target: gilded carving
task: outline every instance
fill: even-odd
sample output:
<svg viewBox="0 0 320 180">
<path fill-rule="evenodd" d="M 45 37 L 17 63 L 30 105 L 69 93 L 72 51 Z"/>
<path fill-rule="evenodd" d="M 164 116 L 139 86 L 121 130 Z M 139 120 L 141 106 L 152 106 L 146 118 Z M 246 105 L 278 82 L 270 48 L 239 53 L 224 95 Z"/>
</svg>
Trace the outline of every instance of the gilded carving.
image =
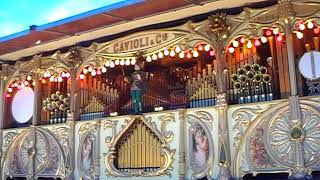
<svg viewBox="0 0 320 180">
<path fill-rule="evenodd" d="M 135 176 L 139 176 L 148 177 L 166 175 L 171 176 L 173 157 L 175 153 L 175 150 L 171 150 L 168 143 L 172 140 L 170 133 L 166 131 L 164 126 L 160 132 L 156 125 L 152 120 L 151 117 L 147 118 L 143 116 L 131 116 L 129 120 L 125 121 L 125 126 L 123 126 L 117 134 L 114 130 L 113 135 L 116 134 L 114 137 L 109 137 L 106 144 L 110 147 L 109 151 L 105 154 L 105 165 L 106 169 L 105 169 L 107 176 L 126 177 Z M 140 119 L 159 139 L 162 143 L 161 150 L 161 158 L 163 158 L 164 162 L 161 167 L 154 170 L 148 171 L 142 169 L 138 170 L 123 171 L 119 169 L 114 165 L 117 159 L 117 149 L 116 147 L 118 142 L 122 137 L 129 129 L 134 122 Z M 167 114 L 160 118 L 164 124 L 171 122 L 169 121 L 174 121 L 171 114 Z M 113 128 L 116 124 L 110 121 L 106 127 Z"/>
</svg>

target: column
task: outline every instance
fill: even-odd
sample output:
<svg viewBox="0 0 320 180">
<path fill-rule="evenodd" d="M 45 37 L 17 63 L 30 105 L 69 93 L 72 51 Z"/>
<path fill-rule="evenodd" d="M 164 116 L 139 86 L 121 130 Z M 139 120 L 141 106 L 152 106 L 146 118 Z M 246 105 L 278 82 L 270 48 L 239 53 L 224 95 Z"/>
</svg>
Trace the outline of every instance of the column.
<svg viewBox="0 0 320 180">
<path fill-rule="evenodd" d="M 218 89 L 216 105 L 215 108 L 217 109 L 218 113 L 219 134 L 218 150 L 218 154 L 220 170 L 219 172 L 218 179 L 230 179 L 231 177 L 230 169 L 231 161 L 231 157 L 229 137 L 228 119 L 227 114 L 228 107 L 227 104 L 226 93 L 225 76 L 224 72 L 225 66 L 224 49 L 222 44 L 218 44 L 220 46 L 216 47 L 216 57 L 218 67 L 217 78 L 217 89 Z"/>
<path fill-rule="evenodd" d="M 96 144 L 94 144 L 95 150 L 94 168 L 94 180 L 99 180 L 100 178 L 100 132 L 101 124 L 101 120 L 98 120 L 97 122 L 96 129 L 97 127 L 96 140 Z"/>
<path fill-rule="evenodd" d="M 183 109 L 179 110 L 179 119 L 180 123 L 179 146 L 179 180 L 183 180 L 187 178 L 185 178 L 186 170 L 186 162 L 185 156 L 186 143 L 185 145 L 186 138 L 187 136 L 185 130 L 186 128 L 185 123 L 186 125 L 185 114 L 186 109 Z"/>
<path fill-rule="evenodd" d="M 7 76 L 6 76 L 3 71 L 0 77 L 0 160 L 2 159 L 3 151 L 2 153 L 3 136 L 4 121 L 5 119 L 4 120 L 5 102 L 4 96 L 5 92 L 5 84 Z M 2 163 L 0 163 L 0 179 L 1 179 L 3 167 L 2 168 Z"/>
<path fill-rule="evenodd" d="M 302 128 L 301 110 L 300 108 L 299 97 L 297 93 L 297 88 L 296 71 L 295 67 L 294 48 L 293 43 L 292 30 L 290 24 L 292 23 L 289 23 L 285 24 L 285 32 L 286 40 L 287 52 L 289 69 L 290 85 L 291 95 L 289 99 L 290 113 L 291 111 L 292 120 L 293 124 L 295 124 L 298 128 L 297 130 L 303 131 Z M 305 172 L 304 171 L 305 166 L 304 162 L 303 143 L 302 145 L 303 141 L 302 139 L 299 139 L 295 140 L 295 159 L 296 163 L 292 173 L 293 176 L 304 176 Z"/>
</svg>

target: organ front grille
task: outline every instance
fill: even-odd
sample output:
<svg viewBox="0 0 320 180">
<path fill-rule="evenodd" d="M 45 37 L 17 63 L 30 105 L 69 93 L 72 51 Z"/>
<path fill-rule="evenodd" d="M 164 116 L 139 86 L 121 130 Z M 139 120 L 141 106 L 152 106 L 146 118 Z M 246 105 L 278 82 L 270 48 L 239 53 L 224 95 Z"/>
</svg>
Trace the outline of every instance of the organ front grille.
<svg viewBox="0 0 320 180">
<path fill-rule="evenodd" d="M 137 171 L 138 172 L 156 171 L 158 169 L 164 164 L 164 159 L 161 155 L 161 151 L 162 143 L 158 137 L 149 127 L 144 124 L 142 120 L 137 119 L 120 139 L 117 145 L 117 167 L 120 171 L 129 172 Z"/>
</svg>

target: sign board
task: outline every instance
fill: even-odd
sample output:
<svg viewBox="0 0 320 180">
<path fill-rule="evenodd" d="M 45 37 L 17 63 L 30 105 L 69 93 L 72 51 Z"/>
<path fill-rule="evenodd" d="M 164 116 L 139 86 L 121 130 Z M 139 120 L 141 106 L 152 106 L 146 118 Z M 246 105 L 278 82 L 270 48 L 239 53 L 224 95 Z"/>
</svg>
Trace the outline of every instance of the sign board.
<svg viewBox="0 0 320 180">
<path fill-rule="evenodd" d="M 149 33 L 145 33 L 139 34 L 116 41 L 110 44 L 106 51 L 108 51 L 106 53 L 114 54 L 119 53 L 125 53 L 137 51 L 141 51 L 159 46 L 163 46 L 168 43 L 169 43 L 175 39 L 176 37 L 177 36 L 173 33 L 163 32 L 147 32 Z"/>
</svg>

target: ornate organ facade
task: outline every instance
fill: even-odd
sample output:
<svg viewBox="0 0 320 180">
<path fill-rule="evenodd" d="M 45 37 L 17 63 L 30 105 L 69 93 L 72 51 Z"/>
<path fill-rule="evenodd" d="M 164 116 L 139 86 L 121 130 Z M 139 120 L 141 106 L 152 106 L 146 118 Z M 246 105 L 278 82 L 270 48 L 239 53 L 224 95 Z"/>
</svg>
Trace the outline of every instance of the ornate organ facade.
<svg viewBox="0 0 320 180">
<path fill-rule="evenodd" d="M 290 177 L 310 177 L 320 170 L 319 144 L 320 138 L 320 57 L 319 53 L 320 21 L 320 2 L 296 1 L 280 1 L 271 6 L 257 9 L 245 8 L 241 14 L 215 13 L 202 21 L 196 22 L 189 21 L 176 27 L 137 32 L 124 37 L 101 43 L 93 43 L 88 47 L 75 46 L 63 51 L 57 51 L 50 55 L 36 55 L 24 62 L 17 61 L 14 65 L 3 64 L 1 69 L 0 104 L 0 179 L 131 179 L 224 179 L 232 178 L 239 179 L 271 173 L 284 173 Z M 134 71 L 133 67 L 137 59 L 137 53 L 141 53 L 146 64 L 145 69 L 148 88 L 142 97 L 143 107 L 143 115 L 133 115 L 134 103 L 130 95 L 130 83 L 124 80 Z M 30 101 L 17 102 L 30 96 Z"/>
</svg>

